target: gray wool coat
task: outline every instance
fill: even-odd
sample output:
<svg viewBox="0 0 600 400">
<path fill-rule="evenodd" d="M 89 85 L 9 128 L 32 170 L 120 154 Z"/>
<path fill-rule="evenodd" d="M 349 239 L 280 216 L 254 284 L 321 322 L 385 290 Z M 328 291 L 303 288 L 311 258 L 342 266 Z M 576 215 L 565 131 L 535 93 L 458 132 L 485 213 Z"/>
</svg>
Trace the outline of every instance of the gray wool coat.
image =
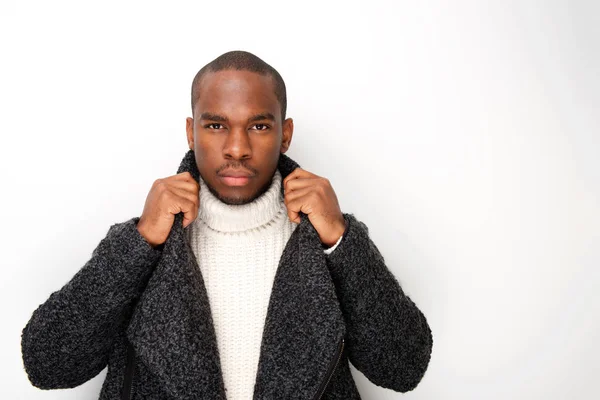
<svg viewBox="0 0 600 400">
<path fill-rule="evenodd" d="M 42 389 L 74 388 L 93 378 L 108 366 L 99 399 L 227 399 L 209 301 L 200 270 L 183 228 L 183 213 L 178 213 L 163 248 L 152 248 L 136 230 L 139 216 L 112 225 L 87 262 L 72 279 L 37 308 L 22 331 L 21 342 L 24 367 L 31 384 Z M 429 364 L 432 348 L 432 333 L 424 315 L 402 289 L 369 236 L 367 226 L 348 213 L 344 213 L 347 224 L 343 239 L 333 253 L 326 255 L 316 231 L 305 214 L 301 213 L 301 221 L 286 244 L 276 272 L 264 327 L 253 399 L 361 399 L 349 368 L 349 361 L 375 385 L 401 392 L 411 391 L 421 381 Z M 197 181 L 199 176 L 193 150 L 188 150 L 176 172 L 189 171 Z M 284 178 L 299 165 L 282 153 L 277 166 Z"/>
</svg>

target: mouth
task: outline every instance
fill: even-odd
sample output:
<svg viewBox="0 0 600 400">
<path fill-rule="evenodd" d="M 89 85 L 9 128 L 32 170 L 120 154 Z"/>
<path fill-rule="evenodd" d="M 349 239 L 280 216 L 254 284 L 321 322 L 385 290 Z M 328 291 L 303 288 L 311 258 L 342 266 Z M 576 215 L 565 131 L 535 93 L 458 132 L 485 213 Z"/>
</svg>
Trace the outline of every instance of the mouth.
<svg viewBox="0 0 600 400">
<path fill-rule="evenodd" d="M 221 180 L 225 185 L 230 186 L 243 186 L 249 183 L 250 179 L 253 175 L 252 173 L 246 170 L 226 170 L 218 175 Z"/>
<path fill-rule="evenodd" d="M 224 184 L 228 186 L 243 186 L 249 183 L 250 177 L 244 176 L 237 177 L 231 176 L 219 176 L 219 177 Z"/>
</svg>

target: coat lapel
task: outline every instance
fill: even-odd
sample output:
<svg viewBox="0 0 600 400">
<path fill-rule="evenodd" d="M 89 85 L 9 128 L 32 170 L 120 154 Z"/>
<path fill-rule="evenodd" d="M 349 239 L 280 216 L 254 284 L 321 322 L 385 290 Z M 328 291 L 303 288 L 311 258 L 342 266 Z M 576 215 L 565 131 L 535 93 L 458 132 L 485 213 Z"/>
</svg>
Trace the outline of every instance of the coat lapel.
<svg viewBox="0 0 600 400">
<path fill-rule="evenodd" d="M 345 334 L 345 326 L 333 283 L 329 274 L 318 234 L 305 214 L 301 213 L 301 221 L 286 244 L 275 275 L 263 333 L 253 399 L 281 398 L 312 399 L 325 376 L 338 345 Z M 183 213 L 175 215 L 174 223 L 164 247 L 162 256 L 136 306 L 127 330 L 127 338 L 132 343 L 139 360 L 154 374 L 164 391 L 174 399 L 226 399 L 225 390 L 211 310 L 202 274 L 187 240 L 182 223 Z M 188 150 L 176 173 L 187 171 L 198 181 L 199 175 L 193 150 Z M 284 178 L 299 165 L 282 153 L 277 166 Z"/>
</svg>

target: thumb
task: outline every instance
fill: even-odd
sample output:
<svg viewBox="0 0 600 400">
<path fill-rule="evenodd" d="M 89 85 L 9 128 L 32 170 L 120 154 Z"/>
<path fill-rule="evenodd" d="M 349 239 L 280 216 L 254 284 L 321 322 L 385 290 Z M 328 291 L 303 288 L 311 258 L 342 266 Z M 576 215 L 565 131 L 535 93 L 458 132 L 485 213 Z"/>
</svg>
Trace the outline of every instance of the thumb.
<svg viewBox="0 0 600 400">
<path fill-rule="evenodd" d="M 186 215 L 184 215 L 183 223 L 183 227 L 185 228 L 193 222 L 193 219 Z"/>
</svg>

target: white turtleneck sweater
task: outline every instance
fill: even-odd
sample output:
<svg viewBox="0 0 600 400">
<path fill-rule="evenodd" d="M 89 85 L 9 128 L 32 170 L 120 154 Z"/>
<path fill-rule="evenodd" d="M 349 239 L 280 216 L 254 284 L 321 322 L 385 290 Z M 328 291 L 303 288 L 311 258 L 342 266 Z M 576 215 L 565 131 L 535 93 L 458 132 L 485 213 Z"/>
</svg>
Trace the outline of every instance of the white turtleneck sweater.
<svg viewBox="0 0 600 400">
<path fill-rule="evenodd" d="M 208 189 L 200 176 L 200 203 L 198 216 L 187 231 L 190 244 L 200 267 L 208 295 L 215 328 L 226 393 L 228 400 L 247 400 L 252 398 L 258 365 L 261 340 L 274 278 L 284 247 L 297 225 L 289 220 L 281 191 L 282 177 L 277 169 L 268 190 L 252 202 L 244 205 L 228 205 L 216 198 Z M 330 254 L 341 241 L 341 236 L 336 244 L 323 252 Z"/>
</svg>

